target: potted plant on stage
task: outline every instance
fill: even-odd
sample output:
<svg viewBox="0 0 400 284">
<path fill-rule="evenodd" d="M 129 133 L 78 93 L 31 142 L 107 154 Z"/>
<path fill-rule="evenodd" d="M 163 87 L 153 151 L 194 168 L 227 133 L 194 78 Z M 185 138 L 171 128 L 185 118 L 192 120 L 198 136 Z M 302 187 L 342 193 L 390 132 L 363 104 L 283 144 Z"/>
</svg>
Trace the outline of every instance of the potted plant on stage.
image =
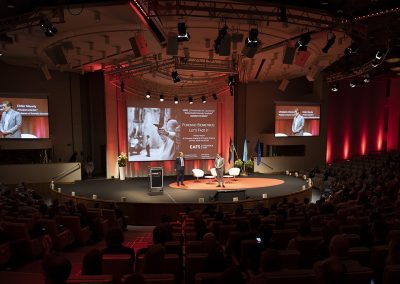
<svg viewBox="0 0 400 284">
<path fill-rule="evenodd" d="M 241 159 L 237 159 L 236 161 L 235 159 L 234 166 L 235 167 L 240 169 L 242 174 L 243 174 L 243 166 L 244 164 L 242 160 Z"/>
<path fill-rule="evenodd" d="M 125 180 L 125 168 L 127 164 L 127 160 L 128 160 L 127 156 L 123 151 L 118 157 L 117 161 L 118 161 L 119 172 L 119 176 L 120 180 Z"/>
<path fill-rule="evenodd" d="M 254 169 L 254 164 L 251 158 L 250 160 L 248 160 L 244 163 L 244 167 L 245 171 L 249 174 L 249 173 L 253 173 Z"/>
</svg>

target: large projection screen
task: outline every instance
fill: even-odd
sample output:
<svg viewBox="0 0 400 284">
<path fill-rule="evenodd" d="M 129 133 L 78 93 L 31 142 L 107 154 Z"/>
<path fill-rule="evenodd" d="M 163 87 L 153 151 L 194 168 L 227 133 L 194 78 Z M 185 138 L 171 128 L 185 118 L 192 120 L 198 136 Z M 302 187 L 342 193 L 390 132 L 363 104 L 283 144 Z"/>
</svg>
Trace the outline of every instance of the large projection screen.
<svg viewBox="0 0 400 284">
<path fill-rule="evenodd" d="M 309 104 L 283 103 L 276 103 L 275 108 L 275 137 L 300 137 L 319 136 L 320 128 L 320 105 L 313 104 Z M 298 110 L 298 113 L 295 112 Z"/>
<path fill-rule="evenodd" d="M 157 161 L 174 160 L 179 152 L 183 152 L 186 159 L 212 159 L 216 156 L 218 143 L 217 107 L 217 103 L 210 103 L 198 105 L 165 103 L 139 104 L 134 102 L 128 103 L 127 108 L 127 127 L 128 161 Z"/>
<path fill-rule="evenodd" d="M 21 133 L 21 137 L 12 137 L 15 139 L 21 138 L 22 139 L 28 139 L 49 138 L 49 125 L 48 106 L 48 102 L 47 98 L 20 98 L 0 97 L 0 102 L 8 101 L 12 103 L 12 109 L 20 113 L 22 117 Z M 0 118 L 3 113 L 3 109 L 1 107 L 0 112 Z"/>
</svg>

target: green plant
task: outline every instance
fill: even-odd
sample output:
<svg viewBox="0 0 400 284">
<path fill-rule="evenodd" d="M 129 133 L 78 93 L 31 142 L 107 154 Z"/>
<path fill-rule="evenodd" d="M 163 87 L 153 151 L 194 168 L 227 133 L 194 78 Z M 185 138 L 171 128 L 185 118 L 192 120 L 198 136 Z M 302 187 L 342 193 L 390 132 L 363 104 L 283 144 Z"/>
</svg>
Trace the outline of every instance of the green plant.
<svg viewBox="0 0 400 284">
<path fill-rule="evenodd" d="M 121 167 L 126 167 L 128 158 L 127 157 L 125 153 L 123 151 L 118 157 L 117 162 L 118 160 L 118 166 Z"/>
<path fill-rule="evenodd" d="M 247 160 L 244 164 L 247 172 L 252 172 L 254 169 L 254 164 L 252 160 L 250 159 L 251 160 Z"/>
<path fill-rule="evenodd" d="M 243 165 L 243 161 L 241 159 L 237 159 L 234 163 L 234 166 L 238 168 L 242 169 Z"/>
</svg>

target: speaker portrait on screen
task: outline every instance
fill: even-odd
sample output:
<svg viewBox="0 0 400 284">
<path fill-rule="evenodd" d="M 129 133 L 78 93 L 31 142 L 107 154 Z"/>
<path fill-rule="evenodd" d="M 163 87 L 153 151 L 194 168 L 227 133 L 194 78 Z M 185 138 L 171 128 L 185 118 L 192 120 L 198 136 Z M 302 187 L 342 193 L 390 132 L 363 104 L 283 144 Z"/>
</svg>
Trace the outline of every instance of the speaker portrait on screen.
<svg viewBox="0 0 400 284">
<path fill-rule="evenodd" d="M 6 100 L 2 102 L 2 113 L 0 123 L 0 133 L 1 137 L 6 138 L 21 138 L 22 117 L 21 113 L 13 109 L 13 104 L 9 101 Z"/>
</svg>

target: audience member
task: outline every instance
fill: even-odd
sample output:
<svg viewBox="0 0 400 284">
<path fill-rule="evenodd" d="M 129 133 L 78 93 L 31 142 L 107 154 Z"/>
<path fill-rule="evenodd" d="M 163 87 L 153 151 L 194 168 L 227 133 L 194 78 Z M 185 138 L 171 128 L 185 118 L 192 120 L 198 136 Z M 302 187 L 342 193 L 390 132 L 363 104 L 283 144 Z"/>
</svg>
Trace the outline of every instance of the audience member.
<svg viewBox="0 0 400 284">
<path fill-rule="evenodd" d="M 42 263 L 42 267 L 44 276 L 45 284 L 65 284 L 71 272 L 71 262 L 65 257 L 59 254 L 48 254 L 44 259 Z"/>
<path fill-rule="evenodd" d="M 106 246 L 107 247 L 102 250 L 102 255 L 107 254 L 129 254 L 131 257 L 132 264 L 134 263 L 135 257 L 135 253 L 133 249 L 125 246 L 123 246 L 124 238 L 122 230 L 117 228 L 112 228 L 107 232 L 106 237 Z"/>
<path fill-rule="evenodd" d="M 85 254 L 83 258 L 82 265 L 82 270 L 81 274 L 84 275 L 101 275 L 102 273 L 102 253 L 97 249 L 92 249 Z"/>
</svg>

